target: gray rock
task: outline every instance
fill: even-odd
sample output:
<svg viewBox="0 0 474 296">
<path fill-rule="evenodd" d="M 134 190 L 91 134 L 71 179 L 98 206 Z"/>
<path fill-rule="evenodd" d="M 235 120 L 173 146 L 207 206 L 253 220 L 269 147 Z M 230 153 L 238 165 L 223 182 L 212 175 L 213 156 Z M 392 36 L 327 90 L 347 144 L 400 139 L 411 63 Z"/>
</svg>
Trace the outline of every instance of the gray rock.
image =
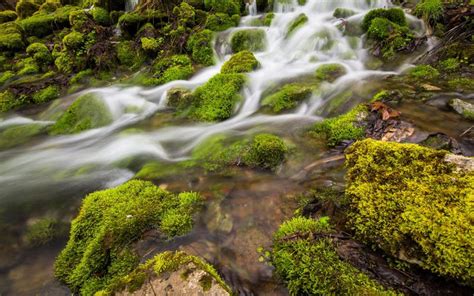
<svg viewBox="0 0 474 296">
<path fill-rule="evenodd" d="M 474 104 L 472 104 L 463 100 L 455 98 L 455 99 L 450 100 L 449 105 L 459 114 L 468 119 L 474 120 Z"/>
</svg>

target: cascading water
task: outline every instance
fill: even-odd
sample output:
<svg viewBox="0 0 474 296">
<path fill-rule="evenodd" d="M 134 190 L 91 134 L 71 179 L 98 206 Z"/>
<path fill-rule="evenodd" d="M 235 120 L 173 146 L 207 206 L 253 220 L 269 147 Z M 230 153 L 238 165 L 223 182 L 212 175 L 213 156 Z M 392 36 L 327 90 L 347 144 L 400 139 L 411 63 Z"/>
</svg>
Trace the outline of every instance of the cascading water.
<svg viewBox="0 0 474 296">
<path fill-rule="evenodd" d="M 111 125 L 76 135 L 50 137 L 32 147 L 0 152 L 0 187 L 3 193 L 3 198 L 16 196 L 17 192 L 33 192 L 38 184 L 57 184 L 56 174 L 60 171 L 73 171 L 84 166 L 92 166 L 90 173 L 94 180 L 99 176 L 109 185 L 114 185 L 133 177 L 133 172 L 115 167 L 118 162 L 127 158 L 145 155 L 168 161 L 179 161 L 185 159 L 196 145 L 213 134 L 225 132 L 248 130 L 256 126 L 267 126 L 273 124 L 292 122 L 310 123 L 321 118 L 314 114 L 320 106 L 342 91 L 367 78 L 396 73 L 365 69 L 365 62 L 368 55 L 362 44 L 361 38 L 345 36 L 341 30 L 342 23 L 360 20 L 369 9 L 390 6 L 387 0 L 368 1 L 364 0 L 308 0 L 304 6 L 300 6 L 294 1 L 281 4 L 277 1 L 274 8 L 275 16 L 270 27 L 264 29 L 266 33 L 266 49 L 255 54 L 262 66 L 256 71 L 248 74 L 248 81 L 243 91 L 244 98 L 234 116 L 226 121 L 211 124 L 205 123 L 167 127 L 136 134 L 120 132 L 126 127 L 146 119 L 156 112 L 166 108 L 166 91 L 177 86 L 192 89 L 202 84 L 219 72 L 223 63 L 230 55 L 222 55 L 230 50 L 225 45 L 217 51 L 222 57 L 215 66 L 203 70 L 188 81 L 176 81 L 151 89 L 144 89 L 137 87 L 125 88 L 116 86 L 86 91 L 97 94 L 107 103 L 115 118 Z M 317 94 L 302 103 L 294 112 L 281 115 L 266 115 L 258 113 L 262 93 L 272 85 L 313 73 L 321 65 L 326 63 L 339 63 L 345 67 L 347 74 L 332 83 L 325 83 Z M 242 19 L 240 26 L 221 33 L 227 40 L 235 31 L 251 28 L 254 20 L 260 16 L 254 14 L 255 0 L 249 6 L 250 15 Z M 308 18 L 308 22 L 288 37 L 287 32 L 290 23 L 303 12 Z M 345 21 L 332 17 L 334 9 L 339 7 L 350 8 L 356 13 Z M 63 174 L 61 182 L 86 182 L 88 174 L 80 176 Z M 12 117 L 3 121 L 0 125 L 19 123 L 30 119 Z M 134 5 L 133 0 L 129 0 L 127 5 Z"/>
<path fill-rule="evenodd" d="M 137 5 L 138 5 L 139 0 L 126 0 L 125 5 L 125 10 L 128 11 L 132 11 L 136 6 Z"/>
</svg>

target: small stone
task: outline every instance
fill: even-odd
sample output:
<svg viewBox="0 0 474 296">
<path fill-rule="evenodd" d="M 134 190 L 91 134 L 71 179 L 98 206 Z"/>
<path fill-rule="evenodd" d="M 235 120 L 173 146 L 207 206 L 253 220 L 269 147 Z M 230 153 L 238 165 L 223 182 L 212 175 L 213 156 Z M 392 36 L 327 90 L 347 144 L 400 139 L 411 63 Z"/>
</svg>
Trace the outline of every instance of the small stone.
<svg viewBox="0 0 474 296">
<path fill-rule="evenodd" d="M 455 98 L 449 101 L 449 104 L 453 109 L 455 111 L 459 114 L 468 119 L 474 120 L 474 104 L 472 104 L 463 100 Z"/>
</svg>

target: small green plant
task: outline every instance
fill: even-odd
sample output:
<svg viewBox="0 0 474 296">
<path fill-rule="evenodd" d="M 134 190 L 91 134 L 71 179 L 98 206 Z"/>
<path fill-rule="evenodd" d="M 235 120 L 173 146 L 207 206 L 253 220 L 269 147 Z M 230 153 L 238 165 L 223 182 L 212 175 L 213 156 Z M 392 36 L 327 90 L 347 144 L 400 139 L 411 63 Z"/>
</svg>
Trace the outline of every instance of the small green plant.
<svg viewBox="0 0 474 296">
<path fill-rule="evenodd" d="M 245 164 L 254 167 L 273 170 L 285 160 L 288 148 L 284 141 L 280 138 L 274 135 L 270 134 L 259 134 L 254 137 L 250 143 L 250 147 L 247 153 L 245 154 L 244 159 Z"/>
<path fill-rule="evenodd" d="M 58 228 L 58 222 L 55 220 L 47 218 L 39 220 L 29 226 L 26 232 L 25 237 L 26 244 L 30 246 L 38 246 L 46 244 L 52 240 L 57 236 Z"/>
<path fill-rule="evenodd" d="M 415 8 L 415 13 L 418 17 L 422 17 L 427 23 L 432 24 L 436 23 L 442 16 L 444 11 L 443 4 L 441 0 L 423 0 L 419 2 L 418 3 Z"/>
<path fill-rule="evenodd" d="M 460 68 L 461 64 L 458 58 L 449 58 L 440 62 L 439 65 L 442 70 L 446 72 L 454 72 Z"/>
<path fill-rule="evenodd" d="M 438 78 L 440 74 L 438 70 L 429 65 L 419 65 L 412 68 L 408 71 L 408 75 L 412 78 L 419 80 L 430 80 Z"/>
<path fill-rule="evenodd" d="M 44 103 L 55 99 L 59 97 L 60 91 L 59 87 L 57 86 L 52 86 L 52 85 L 40 90 L 33 95 L 32 97 L 34 102 L 37 103 Z"/>
</svg>

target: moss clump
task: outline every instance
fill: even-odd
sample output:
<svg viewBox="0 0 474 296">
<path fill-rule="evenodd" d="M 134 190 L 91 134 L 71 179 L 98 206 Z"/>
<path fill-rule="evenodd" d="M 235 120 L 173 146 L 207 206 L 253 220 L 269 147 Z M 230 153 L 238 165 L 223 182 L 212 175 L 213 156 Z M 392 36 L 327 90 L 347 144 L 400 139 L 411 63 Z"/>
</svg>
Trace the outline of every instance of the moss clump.
<svg viewBox="0 0 474 296">
<path fill-rule="evenodd" d="M 71 27 L 75 30 L 81 30 L 81 29 L 86 23 L 89 19 L 89 17 L 85 10 L 77 10 L 76 11 L 72 11 L 69 16 L 69 20 Z"/>
<path fill-rule="evenodd" d="M 429 65 L 419 65 L 410 69 L 408 72 L 409 77 L 413 78 L 417 80 L 429 80 L 436 79 L 440 74 L 438 70 Z"/>
<path fill-rule="evenodd" d="M 290 24 L 287 31 L 286 36 L 288 37 L 293 33 L 300 28 L 305 24 L 308 22 L 308 17 L 303 13 L 302 13 L 296 17 Z"/>
<path fill-rule="evenodd" d="M 183 193 L 175 195 L 159 188 L 149 182 L 141 181 L 131 181 L 116 188 L 96 192 L 89 195 L 84 199 L 80 213 L 72 222 L 69 241 L 55 262 L 55 276 L 69 286 L 74 293 L 79 292 L 83 295 L 92 295 L 96 292 L 116 282 L 138 266 L 138 257 L 130 247 L 136 241 L 147 231 L 155 228 L 161 229 L 162 219 L 171 213 L 179 211 L 184 218 L 190 216 L 196 211 L 201 197 L 195 193 Z M 171 237 L 175 234 L 177 229 L 168 224 L 173 231 L 165 234 Z M 187 224 L 184 228 L 176 232 L 183 233 L 190 230 Z"/>
<path fill-rule="evenodd" d="M 57 54 L 54 63 L 56 67 L 60 72 L 67 73 L 71 73 L 80 68 L 79 62 L 77 61 L 81 61 L 73 53 L 69 53 L 69 52 L 64 51 Z"/>
<path fill-rule="evenodd" d="M 78 98 L 65 112 L 57 121 L 50 130 L 50 133 L 54 135 L 61 134 L 69 134 L 78 133 L 90 129 L 101 127 L 111 123 L 113 119 L 105 103 L 100 99 L 91 94 L 87 94 Z"/>
<path fill-rule="evenodd" d="M 455 165 L 444 160 L 447 152 L 435 150 L 412 144 L 389 143 L 368 139 L 357 143 L 350 147 L 346 157 L 346 164 L 348 168 L 346 193 L 351 202 L 350 224 L 359 238 L 377 246 L 394 256 L 412 262 L 416 262 L 424 268 L 439 274 L 456 278 L 473 284 L 474 275 L 472 264 L 474 260 L 474 249 L 471 243 L 474 239 L 474 227 L 472 223 L 472 205 L 474 194 L 474 172 L 457 171 Z"/>
<path fill-rule="evenodd" d="M 236 53 L 245 50 L 256 52 L 264 50 L 266 45 L 266 38 L 265 31 L 260 29 L 248 29 L 244 30 L 240 30 L 234 33 L 231 38 L 231 47 L 233 52 Z"/>
<path fill-rule="evenodd" d="M 58 234 L 59 228 L 58 230 L 59 225 L 57 221 L 53 219 L 48 218 L 44 218 L 37 221 L 28 227 L 25 236 L 25 240 L 27 245 L 32 246 L 37 246 L 44 245 L 56 238 Z"/>
<path fill-rule="evenodd" d="M 117 52 L 117 57 L 121 65 L 128 66 L 133 66 L 138 63 L 139 59 L 140 61 L 139 55 L 136 50 L 132 41 L 123 41 L 119 43 L 118 44 L 116 48 Z"/>
<path fill-rule="evenodd" d="M 205 30 L 192 34 L 189 38 L 187 42 L 187 48 L 191 53 L 192 59 L 197 63 L 201 64 L 205 66 L 210 66 L 215 63 L 214 58 L 214 53 L 212 45 L 213 36 L 213 32 L 209 30 Z"/>
<path fill-rule="evenodd" d="M 4 129 L 0 131 L 0 149 L 7 149 L 25 143 L 33 137 L 42 133 L 46 130 L 45 126 L 37 124 L 27 124 L 23 125 L 15 125 Z"/>
<path fill-rule="evenodd" d="M 25 75 L 36 74 L 40 72 L 40 68 L 33 58 L 25 58 L 16 65 L 20 67 L 20 70 L 16 73 L 19 75 Z"/>
<path fill-rule="evenodd" d="M 315 75 L 317 79 L 326 81 L 331 82 L 335 81 L 338 78 L 345 74 L 346 74 L 346 69 L 340 64 L 335 63 L 331 64 L 326 64 L 322 65 L 316 70 Z"/>
<path fill-rule="evenodd" d="M 52 61 L 52 56 L 47 47 L 42 43 L 33 43 L 28 46 L 26 50 L 27 54 L 34 59 L 37 64 L 43 66 L 49 65 Z"/>
<path fill-rule="evenodd" d="M 252 52 L 245 50 L 233 55 L 227 62 L 225 62 L 221 69 L 221 73 L 225 74 L 240 73 L 245 73 L 253 71 L 257 69 L 260 65 L 260 64 Z"/>
<path fill-rule="evenodd" d="M 346 8 L 336 8 L 333 14 L 333 17 L 338 18 L 347 18 L 355 14 L 356 14 L 353 10 Z"/>
<path fill-rule="evenodd" d="M 163 39 L 151 38 L 147 37 L 143 37 L 139 40 L 141 41 L 142 49 L 146 51 L 147 52 L 154 53 L 158 52 L 160 48 L 163 43 Z"/>
<path fill-rule="evenodd" d="M 57 86 L 52 85 L 40 90 L 33 95 L 32 98 L 35 103 L 44 103 L 55 99 L 59 97 L 60 92 L 60 88 Z"/>
<path fill-rule="evenodd" d="M 0 51 L 17 51 L 22 49 L 26 46 L 23 40 L 23 32 L 20 26 L 12 22 L 0 24 Z"/>
<path fill-rule="evenodd" d="M 91 12 L 94 20 L 97 23 L 104 26 L 108 26 L 110 24 L 111 20 L 109 14 L 109 13 L 106 9 L 99 7 L 94 7 Z"/>
<path fill-rule="evenodd" d="M 372 21 L 376 18 L 383 18 L 388 20 L 391 22 L 403 27 L 407 26 L 406 18 L 403 11 L 399 8 L 395 8 L 385 9 L 380 8 L 378 9 L 374 9 L 370 11 L 365 15 L 363 20 L 361 26 L 364 31 L 368 31 L 368 30 L 371 25 Z"/>
<path fill-rule="evenodd" d="M 117 283 L 108 287 L 104 292 L 113 294 L 125 290 L 131 293 L 140 289 L 149 277 L 154 276 L 160 276 L 164 274 L 176 272 L 184 268 L 182 280 L 186 280 L 185 275 L 187 273 L 191 273 L 194 271 L 188 269 L 190 264 L 196 268 L 205 272 L 200 281 L 204 292 L 214 284 L 217 284 L 224 289 L 227 293 L 231 294 L 232 290 L 222 279 L 214 268 L 214 267 L 207 263 L 202 259 L 198 257 L 190 255 L 180 251 L 175 252 L 167 251 L 157 255 L 140 266 L 132 272 L 123 278 Z"/>
<path fill-rule="evenodd" d="M 241 1 L 237 0 L 204 0 L 204 4 L 206 9 L 210 11 L 225 13 L 229 15 L 241 14 L 240 13 L 241 5 Z"/>
<path fill-rule="evenodd" d="M 345 140 L 355 140 L 363 138 L 365 134 L 365 130 L 359 123 L 360 119 L 366 116 L 367 112 L 367 107 L 360 105 L 347 113 L 333 118 L 329 118 L 315 124 L 310 131 L 311 135 L 318 138 L 323 138 L 328 146 L 335 146 Z"/>
<path fill-rule="evenodd" d="M 30 17 L 23 19 L 18 22 L 20 26 L 24 29 L 26 35 L 31 36 L 42 37 L 50 34 L 56 29 L 60 29 L 71 26 L 69 20 L 71 13 L 78 10 L 79 8 L 75 6 L 68 6 L 61 7 L 51 13 L 44 11 L 37 13 Z"/>
<path fill-rule="evenodd" d="M 254 137 L 250 143 L 250 147 L 248 151 L 244 157 L 244 163 L 249 166 L 254 167 L 273 170 L 278 166 L 285 160 L 288 148 L 284 141 L 280 138 L 274 135 L 268 134 L 259 134 Z"/>
<path fill-rule="evenodd" d="M 17 19 L 17 15 L 15 11 L 10 10 L 6 10 L 4 11 L 0 11 L 0 24 L 13 21 Z"/>
<path fill-rule="evenodd" d="M 316 220 L 300 217 L 296 217 L 282 224 L 274 235 L 274 244 L 271 259 L 272 263 L 275 267 L 276 272 L 286 285 L 291 295 L 397 295 L 392 291 L 387 291 L 382 286 L 348 263 L 341 260 L 336 251 L 332 241 L 329 237 L 331 231 L 327 216 Z M 314 239 L 316 235 L 321 238 Z"/>
<path fill-rule="evenodd" d="M 176 55 L 161 59 L 153 66 L 154 70 L 154 76 L 157 77 L 156 84 L 162 84 L 167 83 L 176 80 L 186 80 L 194 73 L 194 69 L 192 65 L 191 59 L 186 55 Z"/>
<path fill-rule="evenodd" d="M 278 90 L 274 93 L 265 97 L 262 102 L 262 106 L 270 108 L 272 112 L 277 113 L 295 108 L 298 104 L 300 102 L 306 99 L 310 96 L 312 92 L 312 88 L 308 86 L 303 84 L 294 83 L 285 85 Z"/>
<path fill-rule="evenodd" d="M 457 91 L 464 92 L 472 90 L 474 90 L 474 83 L 473 79 L 468 78 L 464 77 L 458 77 L 448 81 L 448 85 L 451 89 L 452 88 Z"/>
<path fill-rule="evenodd" d="M 5 84 L 6 82 L 14 77 L 15 77 L 15 73 L 12 71 L 6 71 L 1 74 L 0 75 L 0 85 Z"/>
<path fill-rule="evenodd" d="M 130 13 L 126 13 L 120 16 L 118 22 L 118 24 L 122 31 L 127 33 L 131 36 L 134 36 L 142 25 L 143 25 L 147 22 L 147 18 L 143 15 L 136 12 L 132 12 Z"/>
<path fill-rule="evenodd" d="M 20 105 L 21 105 L 20 101 L 16 99 L 15 95 L 10 91 L 8 90 L 4 90 L 6 91 L 0 92 L 0 112 L 6 112 Z"/>
<path fill-rule="evenodd" d="M 227 119 L 232 115 L 236 103 L 242 99 L 239 93 L 241 88 L 245 82 L 245 77 L 241 74 L 217 74 L 202 86 L 196 89 L 193 94 L 193 106 L 191 112 L 191 117 L 201 120 L 208 121 L 218 121 Z"/>
<path fill-rule="evenodd" d="M 73 31 L 65 36 L 62 41 L 65 47 L 70 50 L 74 50 L 72 51 L 79 49 L 84 43 L 84 36 L 82 33 L 75 31 Z"/>
<path fill-rule="evenodd" d="M 229 16 L 228 14 L 224 13 L 216 13 L 214 14 L 209 14 L 207 17 L 205 27 L 207 29 L 218 32 L 219 31 L 223 31 L 236 26 L 239 24 L 240 20 L 240 16 L 236 14 L 237 15 Z"/>
<path fill-rule="evenodd" d="M 447 58 L 439 63 L 439 68 L 440 68 L 445 72 L 453 72 L 457 71 L 460 68 L 461 64 L 461 63 L 458 58 Z"/>
<path fill-rule="evenodd" d="M 39 10 L 39 5 L 31 1 L 23 0 L 20 1 L 16 3 L 16 14 L 17 12 L 19 18 L 26 18 L 32 16 L 35 12 Z"/>
<path fill-rule="evenodd" d="M 433 24 L 441 18 L 443 14 L 444 9 L 443 6 L 443 2 L 440 0 L 423 0 L 419 2 L 418 2 L 415 8 L 415 13 L 418 17 L 422 17 L 427 23 Z"/>
<path fill-rule="evenodd" d="M 271 26 L 271 24 L 275 16 L 275 14 L 273 13 L 269 13 L 265 14 L 265 15 L 263 19 L 263 24 L 266 26 Z"/>
</svg>

